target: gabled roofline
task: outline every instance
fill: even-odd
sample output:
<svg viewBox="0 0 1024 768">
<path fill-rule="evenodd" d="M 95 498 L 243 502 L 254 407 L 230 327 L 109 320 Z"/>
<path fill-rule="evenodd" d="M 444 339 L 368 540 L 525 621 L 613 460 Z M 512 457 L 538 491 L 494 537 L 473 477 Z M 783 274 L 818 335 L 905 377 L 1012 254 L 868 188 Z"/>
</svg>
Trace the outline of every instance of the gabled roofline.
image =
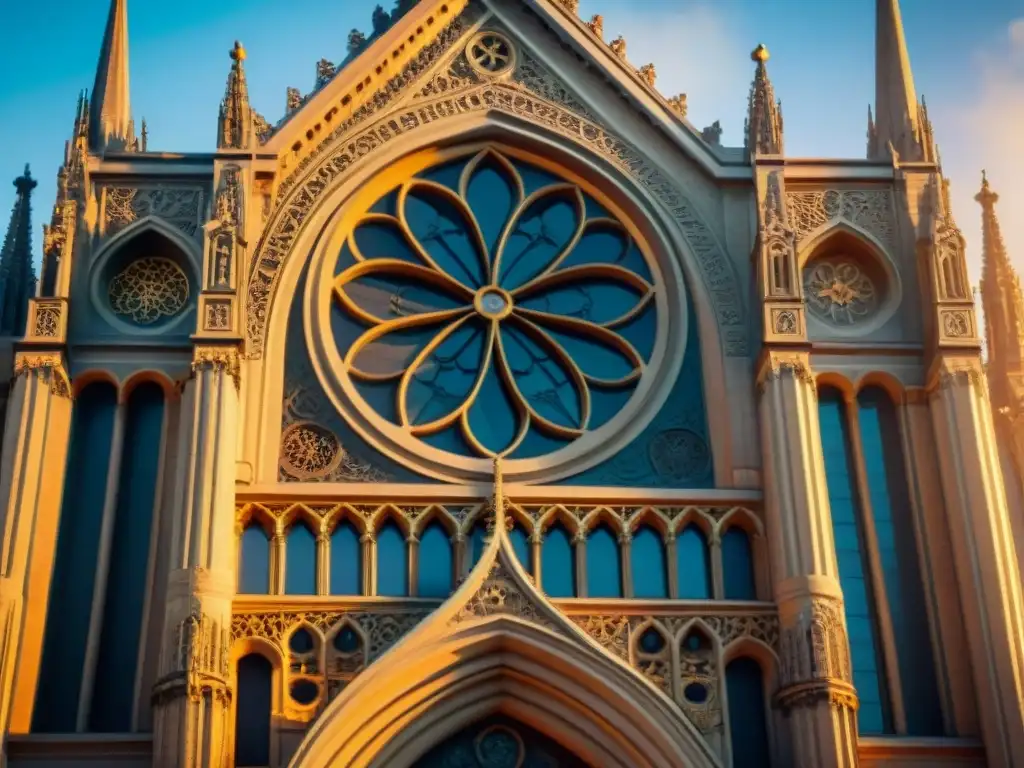
<svg viewBox="0 0 1024 768">
<path fill-rule="evenodd" d="M 750 163 L 745 155 L 737 160 L 722 157 L 704 141 L 694 127 L 670 108 L 665 98 L 655 89 L 641 82 L 628 62 L 618 57 L 604 41 L 597 37 L 579 17 L 557 2 L 550 0 L 521 0 L 522 4 L 567 45 L 582 62 L 589 60 L 599 64 L 600 74 L 657 129 L 665 135 L 689 157 L 696 161 L 704 172 L 716 178 L 751 178 Z M 515 19 L 494 0 L 485 0 L 488 6 L 511 29 L 517 29 Z M 542 49 L 535 49 L 535 53 L 550 67 L 552 63 L 544 57 Z"/>
<path fill-rule="evenodd" d="M 384 87 L 393 78 L 400 74 L 407 64 L 444 29 L 463 12 L 470 0 L 421 0 L 419 6 L 407 14 L 340 71 L 306 103 L 284 121 L 262 149 L 286 159 L 289 152 L 293 153 L 295 161 L 283 163 L 287 169 L 295 166 L 304 154 L 301 150 L 310 142 L 318 144 Z"/>
</svg>

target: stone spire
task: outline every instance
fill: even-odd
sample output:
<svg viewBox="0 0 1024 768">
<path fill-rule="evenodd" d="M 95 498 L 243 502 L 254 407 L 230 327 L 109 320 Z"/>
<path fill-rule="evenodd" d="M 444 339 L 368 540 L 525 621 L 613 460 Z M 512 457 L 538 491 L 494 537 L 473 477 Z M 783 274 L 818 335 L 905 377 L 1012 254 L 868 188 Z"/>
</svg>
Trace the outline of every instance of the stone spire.
<svg viewBox="0 0 1024 768">
<path fill-rule="evenodd" d="M 17 193 L 8 229 L 0 256 L 0 336 L 22 336 L 25 332 L 28 301 L 35 291 L 36 282 L 31 259 L 31 211 L 30 196 L 37 183 L 31 176 L 28 165 L 26 165 L 24 175 L 14 180 Z"/>
<path fill-rule="evenodd" d="M 112 0 L 97 69 L 91 104 L 89 146 L 94 151 L 101 152 L 106 149 L 134 151 L 137 147 L 130 105 L 127 0 Z"/>
<path fill-rule="evenodd" d="M 869 108 L 868 159 L 890 159 L 890 145 L 898 156 L 909 161 L 935 161 L 930 124 L 924 102 L 918 103 L 905 38 L 898 0 L 876 0 L 876 61 L 875 66 L 876 86 L 874 115 Z"/>
<path fill-rule="evenodd" d="M 983 170 L 981 189 L 974 199 L 982 206 L 982 266 L 981 299 L 984 312 L 992 400 L 995 411 L 1007 406 L 1016 406 L 1020 396 L 1024 394 L 1024 306 L 1019 278 L 1009 259 L 1003 239 L 995 209 L 999 196 L 991 188 Z"/>
<path fill-rule="evenodd" d="M 219 115 L 217 143 L 218 149 L 254 149 L 258 143 L 255 126 L 254 113 L 249 102 L 248 91 L 243 62 L 246 58 L 246 51 L 240 42 L 236 41 L 230 55 L 233 62 L 227 82 L 225 97 L 221 104 Z"/>
<path fill-rule="evenodd" d="M 773 87 L 767 74 L 766 63 L 770 56 L 768 50 L 763 44 L 759 44 L 751 54 L 752 61 L 756 62 L 756 69 L 749 96 L 746 124 L 746 147 L 751 153 L 779 155 L 783 154 L 783 125 L 781 102 L 776 100 Z"/>
</svg>

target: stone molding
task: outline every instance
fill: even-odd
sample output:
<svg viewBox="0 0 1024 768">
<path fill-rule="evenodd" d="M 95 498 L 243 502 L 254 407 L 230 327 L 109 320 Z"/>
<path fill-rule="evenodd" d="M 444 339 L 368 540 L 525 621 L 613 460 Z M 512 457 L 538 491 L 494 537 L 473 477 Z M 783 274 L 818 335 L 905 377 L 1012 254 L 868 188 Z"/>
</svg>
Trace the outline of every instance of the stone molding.
<svg viewBox="0 0 1024 768">
<path fill-rule="evenodd" d="M 71 382 L 66 372 L 62 353 L 17 353 L 14 365 L 14 377 L 27 376 L 34 376 L 40 381 L 49 385 L 51 395 L 70 399 L 72 395 Z"/>
</svg>

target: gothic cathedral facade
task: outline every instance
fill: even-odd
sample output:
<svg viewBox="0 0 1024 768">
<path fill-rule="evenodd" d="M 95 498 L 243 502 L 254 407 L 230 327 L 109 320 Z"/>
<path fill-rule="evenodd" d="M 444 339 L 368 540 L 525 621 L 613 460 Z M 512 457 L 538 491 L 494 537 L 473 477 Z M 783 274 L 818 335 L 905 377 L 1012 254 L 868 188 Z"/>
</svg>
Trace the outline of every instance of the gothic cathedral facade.
<svg viewBox="0 0 1024 768">
<path fill-rule="evenodd" d="M 131 119 L 127 0 L 112 0 L 94 90 L 80 98 L 36 283 L 28 250 L 31 175 L 23 175 L 0 269 L 0 317 L 7 398 L 0 477 L 0 765 L 336 768 L 805 768 L 1024 767 L 1024 607 L 1017 541 L 1024 542 L 1024 301 L 998 232 L 995 191 L 982 183 L 988 369 L 963 250 L 927 113 L 915 93 L 897 0 L 877 0 L 876 96 L 865 160 L 789 158 L 764 46 L 754 49 L 744 147 L 722 146 L 719 125 L 699 130 L 686 119 L 686 97 L 659 94 L 654 67 L 631 64 L 622 37 L 606 43 L 601 17 L 581 20 L 575 0 L 404 0 L 372 14 L 372 34 L 352 33 L 345 62 L 320 61 L 311 93 L 289 89 L 285 116 L 273 125 L 250 106 L 242 45 L 235 43 L 212 154 L 152 152 Z"/>
</svg>

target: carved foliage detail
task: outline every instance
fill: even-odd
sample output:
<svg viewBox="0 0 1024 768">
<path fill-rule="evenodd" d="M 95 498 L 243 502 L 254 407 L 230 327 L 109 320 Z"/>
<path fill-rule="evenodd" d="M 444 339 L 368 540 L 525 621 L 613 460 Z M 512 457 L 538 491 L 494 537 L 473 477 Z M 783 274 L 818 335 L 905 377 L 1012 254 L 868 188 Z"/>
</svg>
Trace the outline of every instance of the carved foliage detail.
<svg viewBox="0 0 1024 768">
<path fill-rule="evenodd" d="M 786 197 L 786 203 L 798 241 L 802 241 L 810 234 L 826 224 L 845 221 L 855 225 L 873 235 L 891 253 L 896 245 L 895 219 L 892 193 L 888 190 L 833 190 L 822 191 L 788 191 Z"/>
<path fill-rule="evenodd" d="M 191 237 L 198 232 L 203 201 L 203 190 L 198 187 L 174 186 L 139 187 L 112 187 L 106 187 L 105 204 L 105 233 L 109 236 L 139 219 L 152 216 L 165 220 Z"/>
</svg>

